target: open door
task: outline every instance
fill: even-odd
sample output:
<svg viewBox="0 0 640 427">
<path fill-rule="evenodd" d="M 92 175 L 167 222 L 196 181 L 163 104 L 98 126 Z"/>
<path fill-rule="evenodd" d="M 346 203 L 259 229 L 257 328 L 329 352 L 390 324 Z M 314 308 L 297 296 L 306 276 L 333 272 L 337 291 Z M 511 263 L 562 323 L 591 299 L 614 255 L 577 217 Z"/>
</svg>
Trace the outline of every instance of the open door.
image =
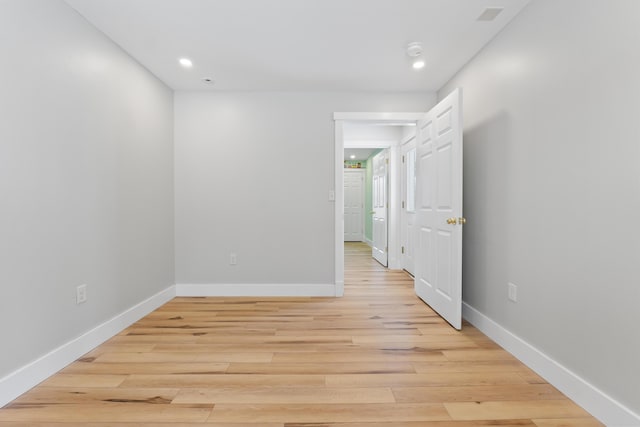
<svg viewBox="0 0 640 427">
<path fill-rule="evenodd" d="M 373 170 L 372 177 L 372 231 L 372 254 L 373 258 L 386 267 L 388 266 L 388 250 L 387 246 L 388 238 L 388 231 L 387 214 L 388 202 L 387 198 L 388 192 L 388 150 L 384 150 L 376 155 L 372 161 L 372 166 Z"/>
<path fill-rule="evenodd" d="M 402 181 L 401 204 L 401 265 L 404 270 L 415 276 L 414 263 L 417 231 L 416 230 L 416 205 L 415 201 L 416 191 L 416 174 L 415 170 L 416 160 L 416 139 L 415 135 L 407 141 L 401 146 L 402 160 L 401 176 Z"/>
<path fill-rule="evenodd" d="M 462 89 L 456 89 L 431 110 L 418 124 L 417 159 L 416 164 L 417 186 L 416 202 L 418 241 L 416 246 L 415 269 L 415 293 L 456 329 L 461 329 L 462 279 L 462 226 L 467 221 L 463 218 L 462 205 Z"/>
</svg>

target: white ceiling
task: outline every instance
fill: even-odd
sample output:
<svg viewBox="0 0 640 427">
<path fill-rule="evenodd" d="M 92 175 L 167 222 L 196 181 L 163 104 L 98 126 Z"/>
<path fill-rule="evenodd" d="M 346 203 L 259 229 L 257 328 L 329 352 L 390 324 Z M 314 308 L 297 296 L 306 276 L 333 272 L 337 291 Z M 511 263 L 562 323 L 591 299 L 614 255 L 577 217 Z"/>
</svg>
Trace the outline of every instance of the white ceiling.
<svg viewBox="0 0 640 427">
<path fill-rule="evenodd" d="M 359 161 L 364 162 L 376 152 L 380 150 L 380 148 L 344 148 L 344 160 L 349 161 Z M 351 155 L 355 155 L 355 158 L 351 159 Z"/>
<path fill-rule="evenodd" d="M 441 87 L 527 4 L 530 0 L 65 0 L 74 8 L 174 90 L 364 91 L 434 91 Z M 422 41 L 428 66 L 418 72 L 412 69 L 405 51 L 406 45 L 413 41 Z M 505 7 L 493 22 L 476 21 L 487 7 Z M 190 69 L 183 69 L 176 60 L 181 57 L 189 57 L 195 65 Z M 200 82 L 203 77 L 212 77 L 216 83 L 213 87 Z"/>
</svg>

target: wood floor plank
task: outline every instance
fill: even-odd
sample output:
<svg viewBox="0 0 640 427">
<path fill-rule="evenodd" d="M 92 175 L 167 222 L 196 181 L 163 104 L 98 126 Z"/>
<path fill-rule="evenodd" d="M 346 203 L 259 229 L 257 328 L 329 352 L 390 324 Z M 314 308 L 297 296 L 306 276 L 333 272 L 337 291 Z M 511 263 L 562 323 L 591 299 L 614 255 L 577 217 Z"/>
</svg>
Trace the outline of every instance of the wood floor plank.
<svg viewBox="0 0 640 427">
<path fill-rule="evenodd" d="M 294 387 L 281 387 L 256 386 L 252 387 L 229 387 L 202 389 L 182 389 L 174 399 L 172 403 L 193 404 L 285 404 L 333 404 L 378 403 L 395 403 L 394 396 L 390 388 L 373 387 L 361 388 Z"/>
<path fill-rule="evenodd" d="M 393 387 L 393 393 L 397 402 L 407 403 L 428 402 L 475 402 L 498 401 L 527 400 L 565 399 L 565 397 L 555 388 L 547 384 L 528 384 L 520 385 L 516 384 L 502 385 L 495 385 L 471 386 L 466 385 L 446 386 L 414 387 Z"/>
<path fill-rule="evenodd" d="M 452 362 L 412 362 L 412 365 L 417 373 L 423 373 L 427 374 L 432 373 L 469 372 L 523 372 L 529 369 L 516 360 L 490 360 L 488 361 L 474 361 Z"/>
<path fill-rule="evenodd" d="M 367 351 L 355 351 L 348 352 L 316 352 L 304 355 L 305 363 L 335 363 L 372 362 L 387 362 L 391 363 L 398 362 L 439 362 L 447 360 L 440 351 L 412 352 L 377 351 L 373 350 Z M 300 355 L 296 353 L 276 353 L 273 357 L 272 363 L 297 363 L 300 359 Z"/>
<path fill-rule="evenodd" d="M 530 370 L 526 370 L 518 373 L 523 379 L 529 383 L 534 384 L 545 384 L 546 382 L 543 378 L 534 372 Z"/>
<path fill-rule="evenodd" d="M 564 418 L 562 419 L 534 419 L 533 422 L 536 427 L 604 427 L 604 424 L 600 423 L 600 422 L 593 418 Z"/>
<path fill-rule="evenodd" d="M 325 384 L 325 377 L 321 375 L 270 375 L 238 374 L 228 375 L 222 374 L 206 375 L 200 374 L 188 375 L 173 374 L 169 375 L 131 375 L 119 386 L 122 388 L 130 387 L 137 388 L 164 388 L 177 387 L 181 389 L 210 387 L 214 388 L 239 386 L 237 387 L 256 386 L 291 387 L 323 387 Z"/>
<path fill-rule="evenodd" d="M 100 388 L 111 387 L 116 388 L 125 381 L 128 377 L 127 375 L 110 375 L 112 374 L 99 375 L 91 373 L 89 374 L 70 374 L 58 373 L 39 384 L 38 388 L 45 387 L 96 387 Z"/>
<path fill-rule="evenodd" d="M 320 423 L 343 422 L 376 422 L 429 421 L 450 420 L 449 415 L 442 405 L 438 404 L 371 404 L 295 405 L 258 405 L 218 404 L 212 412 L 209 421 L 241 422 L 256 421 L 263 422 L 282 421 L 286 423 Z"/>
<path fill-rule="evenodd" d="M 282 427 L 595 427 L 601 424 L 466 321 L 461 332 L 452 328 L 414 294 L 412 277 L 400 270 L 388 270 L 372 259 L 369 246 L 359 243 L 345 244 L 345 296 L 341 298 L 280 297 L 176 297 L 0 410 L 0 427 L 149 427 L 153 426 Z"/>
<path fill-rule="evenodd" d="M 61 372 L 67 374 L 114 374 L 118 375 L 141 374 L 202 374 L 223 373 L 228 369 L 229 363 L 94 363 L 75 362 L 62 370 Z"/>
<path fill-rule="evenodd" d="M 174 353 L 178 352 L 187 353 L 206 353 L 210 354 L 223 353 L 239 353 L 244 354 L 267 353 L 271 354 L 276 353 L 311 353 L 321 351 L 345 351 L 355 346 L 350 342 L 339 344 L 318 344 L 302 346 L 298 344 L 278 343 L 249 343 L 245 344 L 237 343 L 227 343 L 209 344 L 205 343 L 193 344 L 160 344 L 154 347 L 154 352 L 161 353 Z"/>
<path fill-rule="evenodd" d="M 111 427 L 115 426 L 120 427 L 156 427 L 160 426 L 181 427 L 192 427 L 196 426 L 201 427 L 285 427 L 284 423 L 234 423 L 200 422 L 196 423 L 178 422 L 158 423 L 160 422 L 119 422 L 115 423 L 111 422 L 75 422 L 71 421 L 67 422 L 0 422 L 0 427 Z M 312 427 L 308 425 L 304 427 Z"/>
<path fill-rule="evenodd" d="M 285 427 L 284 423 L 216 423 L 200 422 L 196 423 L 178 422 L 172 422 L 164 423 L 152 422 L 148 423 L 144 422 L 119 422 L 115 423 L 111 422 L 46 422 L 18 422 L 12 421 L 4 422 L 0 421 L 0 427 L 110 427 L 114 426 L 123 427 L 156 427 L 160 426 L 175 427 L 192 427 L 196 426 L 201 427 Z M 306 427 L 312 427 L 307 425 Z"/>
<path fill-rule="evenodd" d="M 387 331 L 385 334 L 362 336 L 353 336 L 352 340 L 354 344 L 378 344 L 383 343 L 405 345 L 416 345 L 432 343 L 447 344 L 468 344 L 471 348 L 478 347 L 476 343 L 466 337 L 460 336 L 434 335 L 412 335 L 414 334 L 397 335 Z"/>
<path fill-rule="evenodd" d="M 361 363 L 282 363 L 278 364 L 274 363 L 231 363 L 226 372 L 229 374 L 304 374 L 308 375 L 321 374 L 323 375 L 340 373 L 345 374 L 352 374 L 357 373 L 361 374 L 380 373 L 414 373 L 415 371 L 411 363 L 393 362 L 389 363 L 383 362 L 371 362 Z"/>
<path fill-rule="evenodd" d="M 522 385 L 527 384 L 517 373 L 503 372 L 461 372 L 455 372 L 451 373 L 415 374 L 369 374 L 347 375 L 326 375 L 326 384 L 330 387 L 347 387 L 351 386 L 356 387 L 364 386 L 375 387 L 422 387 L 445 386 L 464 386 L 487 385 Z"/>
<path fill-rule="evenodd" d="M 339 335 L 341 336 L 329 335 L 322 336 L 312 335 L 312 336 L 299 333 L 294 335 L 282 336 L 256 335 L 246 336 L 225 335 L 221 334 L 214 336 L 202 336 L 195 342 L 200 343 L 227 343 L 244 344 L 248 343 L 295 344 L 299 345 L 325 343 L 353 343 L 351 336 Z"/>
<path fill-rule="evenodd" d="M 239 352 L 222 352 L 218 353 L 200 352 L 163 352 L 141 353 L 126 353 L 112 352 L 103 354 L 95 359 L 95 363 L 186 363 L 233 362 L 256 363 L 269 363 L 273 357 L 273 353 L 265 353 L 249 352 L 245 353 Z"/>
<path fill-rule="evenodd" d="M 532 421 L 519 419 L 521 420 L 491 420 L 461 421 L 430 421 L 426 422 L 422 421 L 414 422 L 415 421 L 400 422 L 396 421 L 392 422 L 369 422 L 363 423 L 359 422 L 339 423 L 323 423 L 319 424 L 297 423 L 287 423 L 284 427 L 484 427 L 536 427 Z"/>
<path fill-rule="evenodd" d="M 61 388 L 49 387 L 47 388 L 37 388 L 15 400 L 12 404 L 22 405 L 29 404 L 75 404 L 98 403 L 138 403 L 161 404 L 170 404 L 179 392 L 178 388 L 131 388 L 124 390 L 109 388 L 96 388 L 69 387 Z"/>
<path fill-rule="evenodd" d="M 480 361 L 503 360 L 516 360 L 513 355 L 501 349 L 497 350 L 489 349 L 480 349 L 468 350 L 447 350 L 442 352 L 448 361 Z"/>
<path fill-rule="evenodd" d="M 103 344 L 86 354 L 83 358 L 96 357 L 105 353 L 112 352 L 149 352 L 153 351 L 156 345 L 155 343 L 135 343 L 131 344 L 123 343 L 110 343 L 106 344 Z"/>
<path fill-rule="evenodd" d="M 198 423 L 206 421 L 212 412 L 212 408 L 194 406 L 194 407 L 171 405 L 112 403 L 108 404 L 64 404 L 46 405 L 10 406 L 0 410 L 0 422 L 67 422 L 71 421 L 83 423 L 90 422 L 97 422 L 108 420 L 115 423 L 122 422 L 145 422 L 159 423 L 182 422 Z"/>
<path fill-rule="evenodd" d="M 415 328 L 394 329 L 392 333 L 389 329 L 380 328 L 380 329 L 373 328 L 367 329 L 364 328 L 360 329 L 332 328 L 334 329 L 313 329 L 312 333 L 318 336 L 354 336 L 387 335 L 391 333 L 401 335 L 410 335 L 419 336 L 420 334 L 419 330 Z M 277 330 L 274 335 L 281 336 L 297 335 L 301 334 L 299 330 Z"/>
<path fill-rule="evenodd" d="M 453 420 L 493 420 L 519 418 L 531 419 L 538 418 L 542 419 L 549 418 L 577 418 L 586 417 L 590 415 L 577 405 L 567 399 L 560 400 L 509 401 L 465 402 L 443 403 Z"/>
</svg>

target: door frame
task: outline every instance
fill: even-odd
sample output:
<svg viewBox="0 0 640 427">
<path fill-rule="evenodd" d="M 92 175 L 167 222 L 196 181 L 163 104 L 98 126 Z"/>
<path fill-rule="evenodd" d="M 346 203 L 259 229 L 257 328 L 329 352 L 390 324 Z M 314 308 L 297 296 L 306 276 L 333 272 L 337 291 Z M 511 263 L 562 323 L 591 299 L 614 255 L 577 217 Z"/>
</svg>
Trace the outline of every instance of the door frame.
<svg viewBox="0 0 640 427">
<path fill-rule="evenodd" d="M 334 201 L 334 212 L 335 288 L 335 295 L 339 297 L 344 295 L 344 184 L 343 180 L 344 158 L 344 136 L 343 132 L 344 122 L 359 122 L 373 124 L 384 124 L 397 123 L 416 124 L 427 113 L 384 113 L 362 112 L 336 112 L 333 116 L 335 126 L 334 131 L 334 157 L 332 161 L 332 165 L 334 172 L 334 178 L 333 189 L 329 189 L 329 199 Z M 390 201 L 389 219 L 393 218 L 394 238 L 393 244 L 389 244 L 389 268 L 395 268 L 398 261 L 399 243 L 398 235 L 399 223 L 398 195 L 399 191 L 395 191 L 393 197 Z M 396 186 L 400 183 L 397 177 L 399 166 L 399 146 L 390 147 L 390 163 L 391 171 L 390 178 L 393 182 L 392 186 Z M 367 142 L 367 148 L 389 148 L 388 142 L 385 147 L 377 147 Z"/>
</svg>

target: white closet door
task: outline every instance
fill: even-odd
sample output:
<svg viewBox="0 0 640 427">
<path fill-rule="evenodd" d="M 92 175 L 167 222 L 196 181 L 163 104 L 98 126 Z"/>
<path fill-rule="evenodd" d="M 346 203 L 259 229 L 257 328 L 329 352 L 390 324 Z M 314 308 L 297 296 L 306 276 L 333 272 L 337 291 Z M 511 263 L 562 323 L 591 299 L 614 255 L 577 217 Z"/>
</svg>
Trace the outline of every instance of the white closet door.
<svg viewBox="0 0 640 427">
<path fill-rule="evenodd" d="M 363 241 L 364 207 L 364 170 L 352 169 L 354 170 L 344 169 L 344 241 Z"/>
<path fill-rule="evenodd" d="M 384 150 L 373 158 L 372 164 L 373 170 L 373 178 L 372 199 L 373 203 L 372 217 L 373 221 L 372 228 L 372 256 L 379 262 L 386 267 L 388 264 L 388 255 L 387 251 L 388 233 L 387 215 L 388 203 L 387 199 L 388 189 L 388 150 Z"/>
</svg>

